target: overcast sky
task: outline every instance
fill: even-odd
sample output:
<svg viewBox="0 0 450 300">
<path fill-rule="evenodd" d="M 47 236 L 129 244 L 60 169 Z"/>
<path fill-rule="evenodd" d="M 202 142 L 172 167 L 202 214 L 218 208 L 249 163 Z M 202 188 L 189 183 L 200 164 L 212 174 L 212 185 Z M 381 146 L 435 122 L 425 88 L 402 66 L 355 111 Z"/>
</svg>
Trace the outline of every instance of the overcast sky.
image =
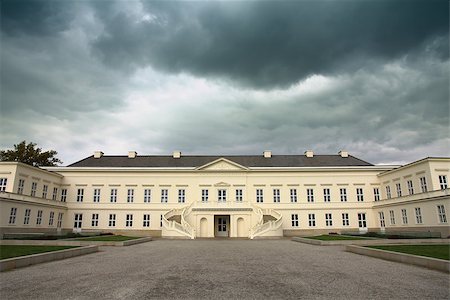
<svg viewBox="0 0 450 300">
<path fill-rule="evenodd" d="M 23 140 L 32 141 L 45 149 L 56 149 L 65 165 L 90 155 L 97 149 L 109 154 L 126 154 L 130 149 L 142 154 L 171 154 L 173 150 L 180 150 L 185 154 L 261 154 L 265 150 L 272 150 L 274 154 L 301 154 L 309 148 L 320 154 L 334 154 L 343 149 L 360 158 L 373 163 L 406 163 L 426 156 L 450 156 L 449 94 L 449 4 L 447 0 L 329 1 L 203 1 L 199 2 L 141 1 L 39 1 L 1 0 L 1 112 L 0 149 L 6 149 Z"/>
</svg>

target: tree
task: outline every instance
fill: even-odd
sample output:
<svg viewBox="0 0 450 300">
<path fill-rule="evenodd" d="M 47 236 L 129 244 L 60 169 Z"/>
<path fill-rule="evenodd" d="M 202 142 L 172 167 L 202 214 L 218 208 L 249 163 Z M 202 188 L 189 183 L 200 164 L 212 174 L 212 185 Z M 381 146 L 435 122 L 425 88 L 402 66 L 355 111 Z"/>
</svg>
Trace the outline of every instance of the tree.
<svg viewBox="0 0 450 300">
<path fill-rule="evenodd" d="M 44 166 L 55 166 L 63 162 L 54 156 L 58 154 L 55 150 L 51 150 L 43 152 L 41 148 L 36 148 L 37 144 L 32 142 L 26 144 L 25 140 L 20 143 L 14 146 L 14 150 L 0 150 L 0 161 L 15 161 L 20 162 L 37 167 Z"/>
</svg>

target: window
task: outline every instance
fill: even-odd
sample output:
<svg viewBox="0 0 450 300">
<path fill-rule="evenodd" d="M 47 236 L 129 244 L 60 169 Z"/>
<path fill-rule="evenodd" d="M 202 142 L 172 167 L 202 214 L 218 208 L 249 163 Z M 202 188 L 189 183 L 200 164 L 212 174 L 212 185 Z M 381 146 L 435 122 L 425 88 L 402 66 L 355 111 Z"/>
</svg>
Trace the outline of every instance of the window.
<svg viewBox="0 0 450 300">
<path fill-rule="evenodd" d="M 102 190 L 98 189 L 94 189 L 93 202 L 100 202 L 100 194 L 101 192 L 100 191 Z"/>
<path fill-rule="evenodd" d="M 111 227 L 115 227 L 116 225 L 116 214 L 109 214 L 109 221 L 108 226 Z"/>
<path fill-rule="evenodd" d="M 127 192 L 127 203 L 133 203 L 134 201 L 134 189 L 128 189 Z"/>
<path fill-rule="evenodd" d="M 402 219 L 402 223 L 406 225 L 407 223 L 408 225 L 408 220 L 407 213 L 406 209 L 401 209 Z"/>
<path fill-rule="evenodd" d="M 18 188 L 17 193 L 19 194 L 23 194 L 24 186 L 24 181 L 25 183 L 24 179 L 19 179 Z"/>
<path fill-rule="evenodd" d="M 66 202 L 67 196 L 67 189 L 62 189 L 61 192 L 61 202 Z"/>
<path fill-rule="evenodd" d="M 209 190 L 207 189 L 202 189 L 201 197 L 201 201 L 205 203 L 208 202 L 209 194 Z"/>
<path fill-rule="evenodd" d="M 364 213 L 358 213 L 358 220 L 359 228 L 367 228 L 366 214 Z"/>
<path fill-rule="evenodd" d="M 32 182 L 31 189 L 31 195 L 32 197 L 36 197 L 37 186 L 37 182 Z"/>
<path fill-rule="evenodd" d="M 36 225 L 41 225 L 42 223 L 42 218 L 43 212 L 42 210 L 38 210 L 37 214 Z"/>
<path fill-rule="evenodd" d="M 290 189 L 290 199 L 292 203 L 296 203 L 297 201 L 297 189 Z"/>
<path fill-rule="evenodd" d="M 143 227 L 150 227 L 150 214 L 144 214 L 143 217 Z"/>
<path fill-rule="evenodd" d="M 342 222 L 343 226 L 349 226 L 349 214 L 347 213 L 342 213 Z"/>
<path fill-rule="evenodd" d="M 391 210 L 389 211 L 390 219 L 390 223 L 391 225 L 395 225 L 395 215 L 393 210 Z"/>
<path fill-rule="evenodd" d="M 256 202 L 259 203 L 263 203 L 263 190 L 261 189 L 257 189 L 256 192 Z"/>
<path fill-rule="evenodd" d="M 315 214 L 308 214 L 308 219 L 309 225 L 310 227 L 314 227 L 315 225 Z"/>
<path fill-rule="evenodd" d="M 439 175 L 440 190 L 441 189 L 447 189 L 448 187 L 447 180 L 447 176 L 445 175 Z"/>
<path fill-rule="evenodd" d="M 396 184 L 397 197 L 401 197 L 402 195 L 401 184 L 399 183 Z"/>
<path fill-rule="evenodd" d="M 385 219 L 384 212 L 380 211 L 382 212 L 379 212 L 380 227 L 383 228 L 385 227 Z"/>
<path fill-rule="evenodd" d="M 43 197 L 44 199 L 47 198 L 48 190 L 48 185 L 43 185 L 42 199 Z"/>
<path fill-rule="evenodd" d="M 326 226 L 332 226 L 332 214 L 330 213 L 326 213 L 325 216 Z"/>
<path fill-rule="evenodd" d="M 413 182 L 412 180 L 408 180 L 407 183 L 408 191 L 409 195 L 413 195 L 414 193 Z"/>
<path fill-rule="evenodd" d="M 63 217 L 63 213 L 58 213 L 57 227 L 60 228 L 61 228 L 62 224 Z"/>
<path fill-rule="evenodd" d="M 356 189 L 357 195 L 357 201 L 359 202 L 363 202 L 364 200 L 363 192 L 363 188 L 358 188 Z"/>
<path fill-rule="evenodd" d="M 54 222 L 54 213 L 52 210 L 49 214 L 49 221 L 48 225 L 51 226 L 53 226 Z"/>
<path fill-rule="evenodd" d="M 297 227 L 299 226 L 298 215 L 299 214 L 291 214 L 291 221 L 292 227 Z"/>
<path fill-rule="evenodd" d="M 346 188 L 340 188 L 340 198 L 341 202 L 347 202 L 347 192 Z"/>
<path fill-rule="evenodd" d="M 416 208 L 415 209 L 416 223 L 418 224 L 422 224 L 423 222 L 421 213 L 421 209 L 422 208 L 418 207 Z"/>
<path fill-rule="evenodd" d="M 92 219 L 91 226 L 93 227 L 97 227 L 98 225 L 99 214 L 94 213 L 93 215 L 92 213 Z"/>
<path fill-rule="evenodd" d="M 161 192 L 161 203 L 168 203 L 168 189 L 162 189 Z"/>
<path fill-rule="evenodd" d="M 163 216 L 161 213 L 160 218 L 160 227 L 163 227 Z"/>
<path fill-rule="evenodd" d="M 131 214 L 127 214 L 126 217 L 126 227 L 132 227 L 133 221 L 133 215 Z"/>
<path fill-rule="evenodd" d="M 116 203 L 117 201 L 117 189 L 111 189 L 110 196 L 110 202 L 112 203 Z"/>
<path fill-rule="evenodd" d="M 219 189 L 218 192 L 218 201 L 221 202 L 225 202 L 226 200 L 226 190 L 222 189 Z"/>
<path fill-rule="evenodd" d="M 313 189 L 307 189 L 307 202 L 314 202 L 314 198 Z"/>
<path fill-rule="evenodd" d="M 391 199 L 391 191 L 390 186 L 386 186 L 386 193 L 387 199 Z"/>
<path fill-rule="evenodd" d="M 52 200 L 56 201 L 57 198 L 58 188 L 54 187 L 53 190 L 52 196 Z"/>
<path fill-rule="evenodd" d="M 144 203 L 150 203 L 151 201 L 151 189 L 145 189 L 144 192 Z"/>
<path fill-rule="evenodd" d="M 77 190 L 77 202 L 83 202 L 84 193 L 84 189 L 82 188 L 81 188 Z"/>
<path fill-rule="evenodd" d="M 8 178 L 0 178 L 0 192 L 4 192 L 6 191 L 7 179 Z"/>
<path fill-rule="evenodd" d="M 178 192 L 178 203 L 185 203 L 185 189 L 179 189 Z"/>
<path fill-rule="evenodd" d="M 77 213 L 74 216 L 74 228 L 81 228 L 82 226 L 82 216 L 84 215 Z"/>
<path fill-rule="evenodd" d="M 324 188 L 326 189 L 323 189 L 324 198 L 324 202 L 330 202 L 330 189 L 328 188 Z"/>
<path fill-rule="evenodd" d="M 422 192 L 427 192 L 427 187 L 426 178 L 424 177 L 420 177 L 420 183 Z"/>
<path fill-rule="evenodd" d="M 374 201 L 380 201 L 380 197 L 379 188 L 375 188 L 373 189 L 374 193 Z"/>
<path fill-rule="evenodd" d="M 31 213 L 31 209 L 27 209 L 25 210 L 24 221 L 24 225 L 28 225 L 29 223 Z"/>
<path fill-rule="evenodd" d="M 444 205 L 438 205 L 437 207 L 438 211 L 439 221 L 441 223 L 447 223 L 446 215 Z"/>
<path fill-rule="evenodd" d="M 280 203 L 280 189 L 273 189 L 273 199 L 274 203 Z"/>
<path fill-rule="evenodd" d="M 242 202 L 243 200 L 243 190 L 241 189 L 236 189 L 236 202 Z"/>
<path fill-rule="evenodd" d="M 15 224 L 16 220 L 17 210 L 17 208 L 11 208 L 9 222 L 9 224 Z"/>
</svg>

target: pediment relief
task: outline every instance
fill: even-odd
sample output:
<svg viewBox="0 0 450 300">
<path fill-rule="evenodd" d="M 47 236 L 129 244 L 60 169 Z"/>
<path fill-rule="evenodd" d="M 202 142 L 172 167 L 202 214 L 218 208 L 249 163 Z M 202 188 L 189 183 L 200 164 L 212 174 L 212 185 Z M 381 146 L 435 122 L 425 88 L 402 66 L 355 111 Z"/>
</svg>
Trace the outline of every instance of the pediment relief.
<svg viewBox="0 0 450 300">
<path fill-rule="evenodd" d="M 222 158 L 220 159 L 219 159 L 204 165 L 196 169 L 198 170 L 213 171 L 240 171 L 249 169 L 245 167 L 229 160 Z"/>
<path fill-rule="evenodd" d="M 216 187 L 228 187 L 231 185 L 228 183 L 224 182 L 220 182 L 213 185 Z"/>
</svg>

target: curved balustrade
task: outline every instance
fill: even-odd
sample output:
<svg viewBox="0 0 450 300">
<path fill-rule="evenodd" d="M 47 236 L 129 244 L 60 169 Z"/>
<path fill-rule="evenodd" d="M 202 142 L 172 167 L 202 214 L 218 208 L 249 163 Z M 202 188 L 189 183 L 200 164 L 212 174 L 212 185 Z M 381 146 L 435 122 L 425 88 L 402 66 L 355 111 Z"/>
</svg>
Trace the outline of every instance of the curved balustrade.
<svg viewBox="0 0 450 300">
<path fill-rule="evenodd" d="M 258 207 L 254 206 L 254 211 L 258 216 L 259 219 L 257 223 L 250 231 L 250 236 L 249 234 L 250 240 L 258 236 L 264 236 L 262 235 L 270 236 L 272 231 L 274 236 L 278 236 L 279 234 L 275 232 L 280 230 L 282 223 L 282 215 L 278 212 L 272 209 L 262 209 Z M 275 220 L 271 220 L 264 223 L 264 215 L 269 215 L 276 219 Z"/>
<path fill-rule="evenodd" d="M 192 204 L 184 208 L 180 209 L 173 209 L 164 214 L 162 220 L 163 230 L 175 231 L 179 233 L 181 236 L 185 236 L 194 239 L 195 237 L 195 229 L 186 221 L 186 217 L 192 210 Z M 168 220 L 171 218 L 178 215 L 182 216 L 181 217 L 181 223 L 179 223 L 174 220 Z"/>
</svg>

